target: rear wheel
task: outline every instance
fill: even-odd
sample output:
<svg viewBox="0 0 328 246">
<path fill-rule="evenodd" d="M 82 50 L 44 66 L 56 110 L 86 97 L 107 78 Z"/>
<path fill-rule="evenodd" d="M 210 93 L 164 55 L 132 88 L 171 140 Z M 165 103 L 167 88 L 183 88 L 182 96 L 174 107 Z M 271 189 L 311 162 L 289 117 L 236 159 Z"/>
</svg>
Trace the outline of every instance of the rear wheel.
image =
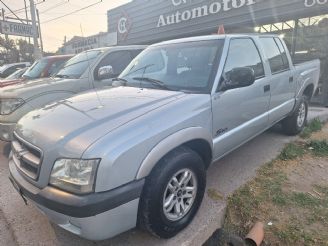
<svg viewBox="0 0 328 246">
<path fill-rule="evenodd" d="M 200 205 L 204 195 L 206 183 L 206 174 L 204 162 L 198 154 L 192 150 L 186 147 L 179 147 L 171 152 L 162 159 L 154 169 L 146 181 L 145 186 L 141 200 L 139 211 L 139 223 L 142 227 L 158 237 L 165 238 L 169 238 L 174 236 L 186 227 L 193 219 Z"/>
<path fill-rule="evenodd" d="M 308 110 L 308 100 L 304 95 L 299 103 L 297 108 L 294 113 L 290 116 L 283 120 L 282 124 L 284 132 L 288 135 L 296 135 L 300 133 L 304 128 L 306 124 L 307 120 Z"/>
</svg>

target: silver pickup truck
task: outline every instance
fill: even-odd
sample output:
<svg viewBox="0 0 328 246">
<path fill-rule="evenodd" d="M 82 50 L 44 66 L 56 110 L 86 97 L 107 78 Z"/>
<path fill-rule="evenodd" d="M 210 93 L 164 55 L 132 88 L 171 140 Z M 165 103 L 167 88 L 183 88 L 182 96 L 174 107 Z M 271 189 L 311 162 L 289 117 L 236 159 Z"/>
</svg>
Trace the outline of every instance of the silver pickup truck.
<svg viewBox="0 0 328 246">
<path fill-rule="evenodd" d="M 56 101 L 73 96 L 73 95 L 90 89 L 111 86 L 112 78 L 117 77 L 124 69 L 146 46 L 122 46 L 120 47 L 112 47 L 102 48 L 86 51 L 79 54 L 70 59 L 58 73 L 54 78 L 45 78 L 38 80 L 27 81 L 17 84 L 8 86 L 0 89 L 0 140 L 7 141 L 12 141 L 12 134 L 17 122 L 22 116 L 31 111 Z"/>
<path fill-rule="evenodd" d="M 20 120 L 15 131 L 11 154 L 9 159 L 10 179 L 23 198 L 32 201 L 49 219 L 63 228 L 82 237 L 93 240 L 106 239 L 138 226 L 162 238 L 173 237 L 188 225 L 195 215 L 202 201 L 206 185 L 206 171 L 208 166 L 280 121 L 286 134 L 295 135 L 301 131 L 306 123 L 309 101 L 318 82 L 319 74 L 319 61 L 308 62 L 294 67 L 284 42 L 276 36 L 236 35 L 218 36 L 214 35 L 170 41 L 152 45 L 136 57 L 115 81 L 115 88 L 81 94 L 29 113 Z"/>
</svg>

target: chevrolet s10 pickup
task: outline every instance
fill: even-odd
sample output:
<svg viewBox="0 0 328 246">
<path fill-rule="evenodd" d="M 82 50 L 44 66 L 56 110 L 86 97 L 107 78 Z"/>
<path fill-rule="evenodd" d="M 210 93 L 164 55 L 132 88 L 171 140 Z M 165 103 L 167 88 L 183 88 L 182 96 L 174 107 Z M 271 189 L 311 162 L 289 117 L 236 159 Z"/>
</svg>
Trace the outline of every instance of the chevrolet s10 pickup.
<svg viewBox="0 0 328 246">
<path fill-rule="evenodd" d="M 244 35 L 213 35 L 169 41 L 150 46 L 134 59 L 113 83 L 114 88 L 83 93 L 51 104 L 27 114 L 18 123 L 15 129 L 11 153 L 9 159 L 10 179 L 23 198 L 31 201 L 57 225 L 77 235 L 92 240 L 106 239 L 138 226 L 161 238 L 173 237 L 187 226 L 193 219 L 202 201 L 206 185 L 206 171 L 211 164 L 279 122 L 286 134 L 295 135 L 302 131 L 306 123 L 309 102 L 318 84 L 320 62 L 316 60 L 294 66 L 285 44 L 278 36 Z"/>
</svg>

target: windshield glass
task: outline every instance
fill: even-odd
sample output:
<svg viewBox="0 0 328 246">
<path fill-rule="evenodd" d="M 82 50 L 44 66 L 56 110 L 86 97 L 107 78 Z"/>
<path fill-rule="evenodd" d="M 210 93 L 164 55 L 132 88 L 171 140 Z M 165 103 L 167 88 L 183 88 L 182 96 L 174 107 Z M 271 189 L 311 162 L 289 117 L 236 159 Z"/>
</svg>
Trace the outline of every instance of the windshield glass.
<svg viewBox="0 0 328 246">
<path fill-rule="evenodd" d="M 6 76 L 6 80 L 12 80 L 16 79 L 21 78 L 23 74 L 27 69 L 28 68 L 22 68 L 24 69 L 20 69 L 15 72 L 7 77 Z"/>
<path fill-rule="evenodd" d="M 118 77 L 127 81 L 126 85 L 135 86 L 149 86 L 161 89 L 179 90 L 192 92 L 205 93 L 210 92 L 214 78 L 215 73 L 212 72 L 217 69 L 217 64 L 221 55 L 224 42 L 223 40 L 211 40 L 209 41 L 203 41 L 183 43 L 162 45 L 151 47 L 144 51 L 135 59 L 131 63 L 122 73 L 122 74 Z M 161 85 L 159 86 L 153 85 L 156 83 Z"/>
<path fill-rule="evenodd" d="M 56 75 L 55 77 L 66 78 L 80 78 L 81 76 L 89 66 L 102 52 L 101 50 L 93 50 L 89 51 L 86 51 L 77 55 L 70 59 Z"/>
<path fill-rule="evenodd" d="M 46 59 L 42 59 L 35 62 L 34 63 L 22 76 L 30 79 L 34 79 L 42 77 L 41 76 L 48 64 L 48 60 Z"/>
<path fill-rule="evenodd" d="M 6 65 L 4 65 L 0 67 L 0 72 L 2 72 L 8 68 L 10 66 Z"/>
</svg>

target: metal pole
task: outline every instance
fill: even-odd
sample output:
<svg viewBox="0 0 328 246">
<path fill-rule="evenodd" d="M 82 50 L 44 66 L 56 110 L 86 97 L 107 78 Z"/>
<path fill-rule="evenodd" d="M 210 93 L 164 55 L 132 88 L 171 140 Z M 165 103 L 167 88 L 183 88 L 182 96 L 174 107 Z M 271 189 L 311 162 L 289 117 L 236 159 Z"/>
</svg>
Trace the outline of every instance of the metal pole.
<svg viewBox="0 0 328 246">
<path fill-rule="evenodd" d="M 36 59 L 40 59 L 42 56 L 39 46 L 38 41 L 38 35 L 36 21 L 36 13 L 35 9 L 34 0 L 29 0 L 30 2 L 31 17 L 32 21 L 33 38 L 34 44 L 34 58 Z"/>
<path fill-rule="evenodd" d="M 299 21 L 298 19 L 294 21 L 295 24 L 293 32 L 293 36 L 292 41 L 293 39 L 292 48 L 292 57 L 294 61 L 296 50 L 297 38 L 299 25 Z"/>
<path fill-rule="evenodd" d="M 36 11 L 38 23 L 39 37 L 40 39 L 41 51 L 43 55 L 43 43 L 41 29 L 41 25 L 39 16 L 39 12 L 37 8 Z"/>
<path fill-rule="evenodd" d="M 4 22 L 5 20 L 5 11 L 2 7 L 2 18 Z M 8 40 L 8 34 L 5 34 L 5 38 L 7 42 Z"/>
<path fill-rule="evenodd" d="M 29 23 L 28 15 L 27 11 L 27 7 L 26 0 L 24 0 L 25 9 L 25 13 L 27 22 L 28 25 Z M 29 36 L 28 39 L 29 45 L 31 43 L 30 38 Z"/>
</svg>

